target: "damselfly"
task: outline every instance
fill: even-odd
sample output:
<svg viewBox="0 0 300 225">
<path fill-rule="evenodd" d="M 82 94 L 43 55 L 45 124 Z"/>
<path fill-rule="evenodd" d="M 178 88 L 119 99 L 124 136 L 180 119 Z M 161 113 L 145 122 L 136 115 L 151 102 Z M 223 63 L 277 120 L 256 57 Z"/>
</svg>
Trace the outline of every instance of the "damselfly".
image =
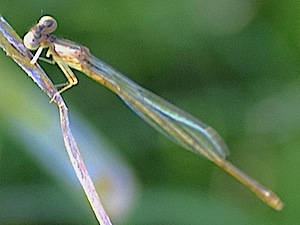
<svg viewBox="0 0 300 225">
<path fill-rule="evenodd" d="M 58 91 L 60 93 L 77 84 L 77 79 L 70 67 L 80 71 L 111 90 L 119 96 L 134 112 L 159 131 L 180 145 L 210 160 L 234 177 L 246 186 L 265 202 L 270 206 L 277 210 L 281 210 L 284 204 L 277 195 L 267 188 L 263 186 L 226 160 L 226 156 L 228 152 L 226 145 L 220 136 L 214 129 L 193 117 L 187 113 L 151 92 L 143 88 L 113 68 L 91 54 L 88 48 L 68 40 L 59 38 L 51 34 L 57 27 L 57 23 L 55 19 L 49 16 L 43 16 L 40 20 L 24 37 L 24 43 L 27 48 L 31 50 L 38 49 L 35 55 L 31 61 L 32 65 L 36 63 L 44 48 L 48 48 L 46 57 L 52 56 L 53 63 L 57 63 L 67 78 L 67 83 Z"/>
</svg>

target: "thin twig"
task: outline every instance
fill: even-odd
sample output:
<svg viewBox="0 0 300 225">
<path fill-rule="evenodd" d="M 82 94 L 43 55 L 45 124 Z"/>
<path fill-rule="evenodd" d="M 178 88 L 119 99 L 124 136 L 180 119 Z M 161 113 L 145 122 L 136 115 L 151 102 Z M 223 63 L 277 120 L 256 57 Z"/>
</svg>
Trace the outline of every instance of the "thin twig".
<svg viewBox="0 0 300 225">
<path fill-rule="evenodd" d="M 70 128 L 68 113 L 68 109 L 60 94 L 58 94 L 57 90 L 49 78 L 37 63 L 34 65 L 30 64 L 30 60 L 33 56 L 23 44 L 22 40 L 9 24 L 5 20 L 0 14 L 0 45 L 7 55 L 13 59 L 28 75 L 52 100 L 59 108 L 62 131 L 64 142 L 71 162 L 77 176 L 83 188 L 93 210 L 99 223 L 103 225 L 108 225 L 112 224 L 101 203 L 92 181 L 84 164 L 75 140 Z"/>
</svg>

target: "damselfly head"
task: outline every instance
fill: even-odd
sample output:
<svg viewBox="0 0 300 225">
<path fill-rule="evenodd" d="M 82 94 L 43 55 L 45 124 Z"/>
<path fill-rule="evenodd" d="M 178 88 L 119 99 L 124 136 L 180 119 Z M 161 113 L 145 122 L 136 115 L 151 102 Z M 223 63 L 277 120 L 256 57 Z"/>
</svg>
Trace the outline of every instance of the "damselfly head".
<svg viewBox="0 0 300 225">
<path fill-rule="evenodd" d="M 35 26 L 31 28 L 29 32 L 24 36 L 23 40 L 25 47 L 29 49 L 30 50 L 34 50 L 38 48 L 41 44 L 41 43 L 44 39 L 44 35 L 46 35 L 52 33 L 57 27 L 57 23 L 55 19 L 53 17 L 49 16 L 43 16 Z"/>
</svg>

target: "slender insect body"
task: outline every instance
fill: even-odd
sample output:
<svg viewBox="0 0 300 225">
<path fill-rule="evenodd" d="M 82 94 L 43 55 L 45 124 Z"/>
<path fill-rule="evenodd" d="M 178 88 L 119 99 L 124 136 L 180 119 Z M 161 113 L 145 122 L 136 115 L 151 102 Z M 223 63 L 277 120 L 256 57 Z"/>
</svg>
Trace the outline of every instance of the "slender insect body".
<svg viewBox="0 0 300 225">
<path fill-rule="evenodd" d="M 44 48 L 48 48 L 47 58 L 51 55 L 66 76 L 68 81 L 63 88 L 59 90 L 59 94 L 76 84 L 78 80 L 70 68 L 71 67 L 82 72 L 96 81 L 107 87 L 117 94 L 131 109 L 148 123 L 169 138 L 182 146 L 210 160 L 242 183 L 252 191 L 267 204 L 277 210 L 281 210 L 284 204 L 277 195 L 267 188 L 263 186 L 226 160 L 226 156 L 228 153 L 226 145 L 219 134 L 213 128 L 194 118 L 194 117 L 149 91 L 143 88 L 119 72 L 91 54 L 89 49 L 74 42 L 67 40 L 58 38 L 53 35 L 49 35 L 58 27 L 56 22 L 51 16 L 47 16 L 41 18 L 37 25 L 32 28 L 24 37 L 24 43 L 27 48 L 33 50 L 38 49 L 34 57 L 31 61 L 32 65 L 36 62 Z"/>
</svg>

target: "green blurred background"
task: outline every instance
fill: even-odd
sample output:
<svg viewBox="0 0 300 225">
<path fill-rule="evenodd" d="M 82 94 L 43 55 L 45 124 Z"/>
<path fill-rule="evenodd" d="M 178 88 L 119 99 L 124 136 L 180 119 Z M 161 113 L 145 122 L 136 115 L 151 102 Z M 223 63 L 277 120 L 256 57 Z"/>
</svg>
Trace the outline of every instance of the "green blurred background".
<svg viewBox="0 0 300 225">
<path fill-rule="evenodd" d="M 95 1 L 25 1 L 1 0 L 0 12 L 21 36 L 43 15 L 52 15 L 58 22 L 57 36 L 67 38 L 89 47 L 92 53 L 144 86 L 177 105 L 216 129 L 227 143 L 231 153 L 229 160 L 253 177 L 276 192 L 287 205 L 281 212 L 277 212 L 264 204 L 243 186 L 210 162 L 177 146 L 155 131 L 133 113 L 111 92 L 78 72 L 79 84 L 63 94 L 71 115 L 77 113 L 95 128 L 95 135 L 104 134 L 118 149 L 115 153 L 130 165 L 139 183 L 136 203 L 128 214 L 119 219 L 115 224 L 203 224 L 298 224 L 300 219 L 300 180 L 299 176 L 300 160 L 300 2 L 295 0 L 281 1 L 213 0 Z M 17 189 L 19 194 L 14 201 L 2 200 L 0 204 L 0 224 L 96 224 L 84 198 L 80 201 L 74 201 L 74 193 L 66 189 L 28 154 L 25 146 L 15 138 L 16 130 L 6 127 L 8 110 L 2 110 L 0 116 L 0 194 L 1 200 Z M 27 93 L 44 96 L 44 103 L 40 105 L 33 101 L 24 103 L 30 109 L 52 110 L 56 113 L 54 104 L 48 104 L 48 99 L 13 61 L 0 53 L 0 72 L 1 82 L 16 98 Z M 41 64 L 54 83 L 64 82 L 65 78 L 57 67 L 42 62 Z M 22 114 L 31 114 L 17 101 L 0 103 L 0 107 L 10 107 L 19 114 L 18 120 L 22 120 Z M 30 141 L 32 134 L 24 133 L 24 137 Z M 39 201 L 45 193 L 50 194 L 43 201 Z M 6 77 L 13 77 L 13 81 L 6 81 Z M 32 190 L 32 195 L 28 195 L 28 189 Z M 78 204 L 85 205 L 84 211 Z M 28 208 L 33 210 L 28 214 Z"/>
</svg>

